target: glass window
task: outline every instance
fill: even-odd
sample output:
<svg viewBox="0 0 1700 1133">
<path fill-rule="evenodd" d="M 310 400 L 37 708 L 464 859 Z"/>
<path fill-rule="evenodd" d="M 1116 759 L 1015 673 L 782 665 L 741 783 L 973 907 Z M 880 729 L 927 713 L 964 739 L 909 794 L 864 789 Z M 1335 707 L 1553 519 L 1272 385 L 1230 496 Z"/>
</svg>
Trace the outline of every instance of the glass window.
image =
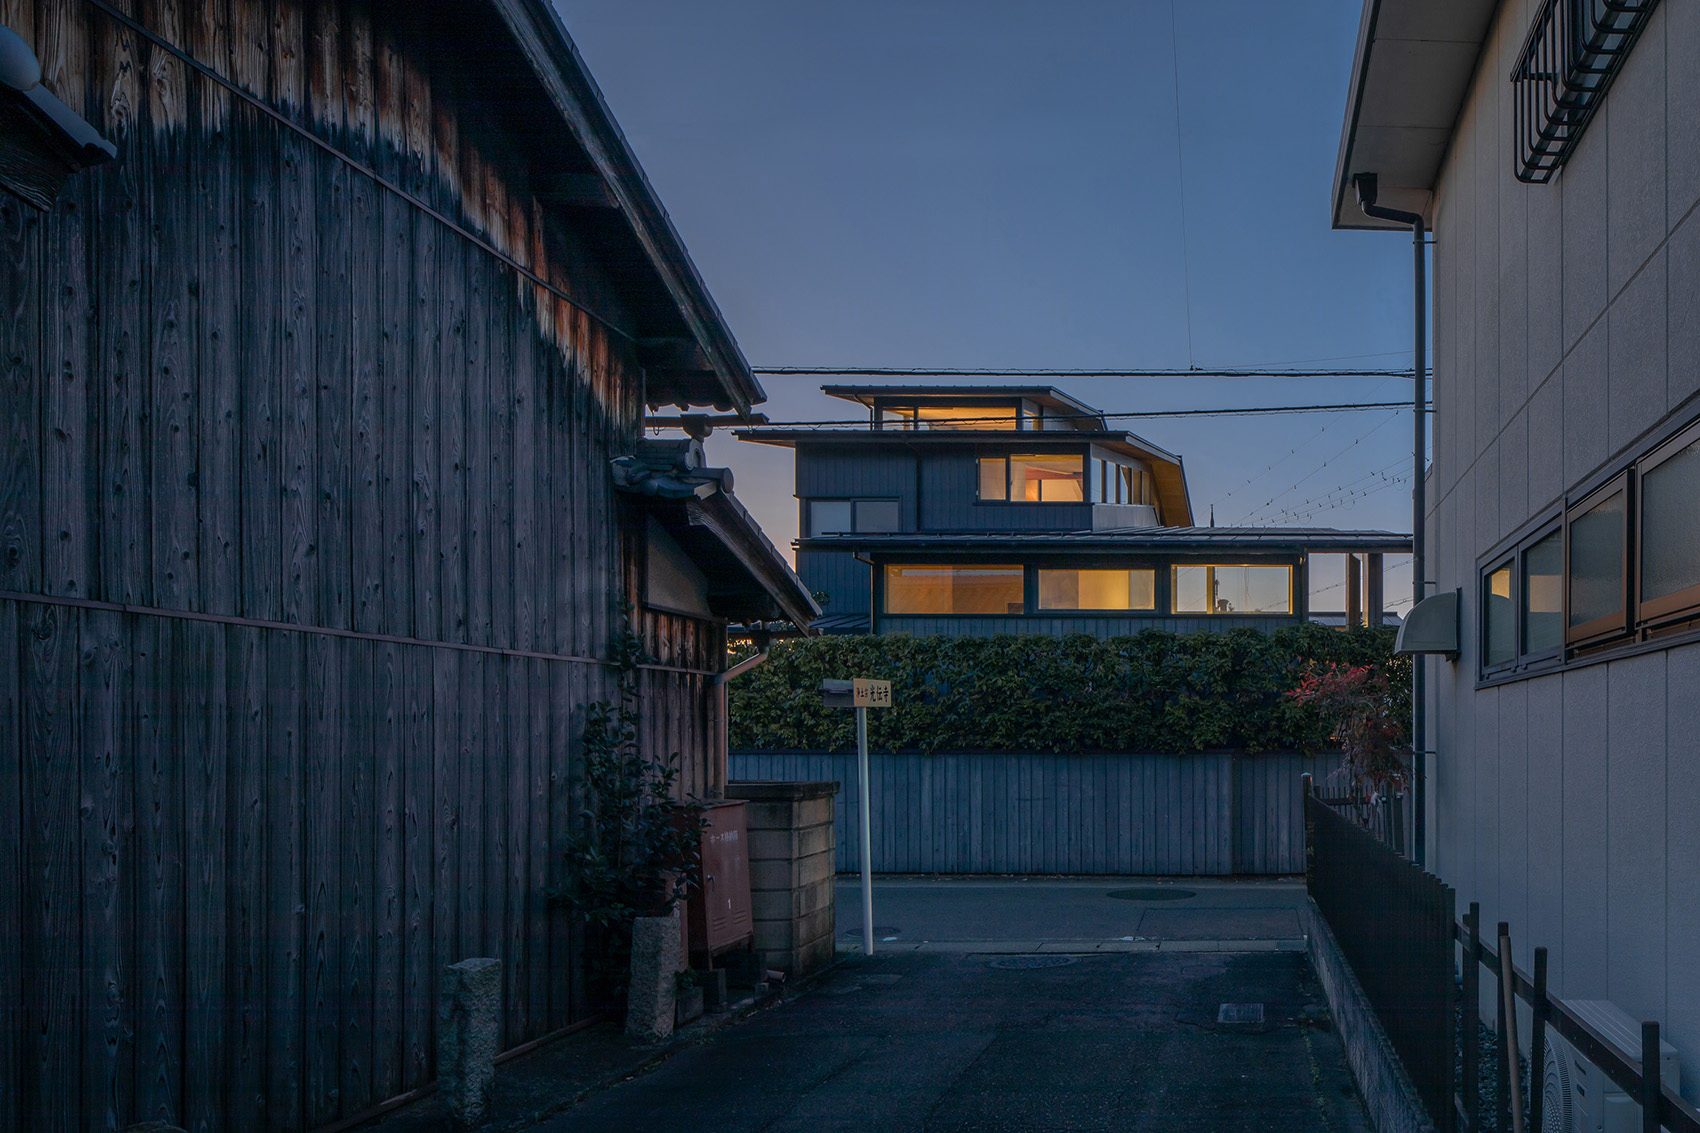
<svg viewBox="0 0 1700 1133">
<path fill-rule="evenodd" d="M 1018 409 L 1014 406 L 955 406 L 921 405 L 915 411 L 915 427 L 921 429 L 948 429 L 1013 431 L 1018 428 Z"/>
<path fill-rule="evenodd" d="M 1691 606 L 1693 596 L 1682 593 L 1700 585 L 1700 440 L 1695 441 L 1645 471 L 1640 479 L 1640 600 L 1653 608 L 1645 612 L 1654 616 Z"/>
<path fill-rule="evenodd" d="M 1155 610 L 1155 571 L 1151 569 L 1038 569 L 1038 607 L 1042 610 Z"/>
<path fill-rule="evenodd" d="M 1177 565 L 1171 569 L 1175 613 L 1218 614 L 1284 614 L 1292 612 L 1292 567 L 1284 565 Z"/>
<path fill-rule="evenodd" d="M 1019 565 L 928 565 L 888 564 L 884 569 L 884 612 L 890 614 L 940 614 L 945 615 L 1002 614 L 1020 614 L 1024 612 L 1024 570 Z"/>
<path fill-rule="evenodd" d="M 1111 502 L 1109 479 L 1110 471 L 1112 467 L 1106 460 L 1100 459 L 1097 463 L 1097 473 L 1098 501 L 1105 503 Z"/>
<path fill-rule="evenodd" d="M 858 500 L 854 506 L 854 530 L 858 532 L 896 532 L 900 530 L 900 513 L 899 502 L 895 500 Z"/>
<path fill-rule="evenodd" d="M 809 503 L 810 535 L 816 536 L 853 531 L 852 500 L 814 500 Z"/>
<path fill-rule="evenodd" d="M 1084 502 L 1084 456 L 1077 454 L 1017 454 L 1009 457 L 1010 483 L 1009 494 L 1011 499 L 1033 502 Z"/>
<path fill-rule="evenodd" d="M 1563 639 L 1562 577 L 1563 563 L 1561 531 L 1554 531 L 1527 548 L 1524 553 L 1521 602 L 1524 619 L 1523 628 L 1523 651 L 1530 654 L 1541 653 L 1558 647 Z"/>
<path fill-rule="evenodd" d="M 1571 638 L 1588 637 L 1620 627 L 1625 611 L 1625 573 L 1626 521 L 1625 490 L 1621 486 L 1583 511 L 1571 515 L 1568 527 L 1569 549 L 1569 626 Z"/>
<path fill-rule="evenodd" d="M 887 405 L 879 407 L 878 414 L 878 420 L 881 428 L 901 429 L 914 429 L 916 410 L 912 406 L 891 406 Z"/>
<path fill-rule="evenodd" d="M 1488 573 L 1483 582 L 1483 663 L 1486 668 L 1508 663 L 1516 658 L 1515 629 L 1515 608 L 1512 595 L 1512 560 L 1508 560 Z"/>
<path fill-rule="evenodd" d="M 979 461 L 979 499 L 985 501 L 1003 501 L 1007 499 L 1007 458 L 1001 457 L 981 457 Z"/>
</svg>

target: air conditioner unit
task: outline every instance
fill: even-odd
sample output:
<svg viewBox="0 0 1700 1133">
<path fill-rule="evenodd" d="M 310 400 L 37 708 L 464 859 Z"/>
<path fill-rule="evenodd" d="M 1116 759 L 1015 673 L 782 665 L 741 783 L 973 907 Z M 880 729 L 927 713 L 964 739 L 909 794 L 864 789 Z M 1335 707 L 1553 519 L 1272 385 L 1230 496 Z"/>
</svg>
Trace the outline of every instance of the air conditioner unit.
<svg viewBox="0 0 1700 1133">
<path fill-rule="evenodd" d="M 1542 1082 L 1543 1096 L 1543 1133 L 1636 1133 L 1641 1123 L 1639 1104 L 1591 1061 L 1575 1049 L 1548 1026 Z M 1606 1000 L 1569 1001 L 1569 1008 L 1630 1062 L 1640 1062 L 1641 1032 L 1639 1024 L 1617 1006 Z M 1673 1090 L 1679 1089 L 1679 1069 L 1675 1047 L 1660 1040 L 1660 1071 L 1662 1081 Z"/>
</svg>

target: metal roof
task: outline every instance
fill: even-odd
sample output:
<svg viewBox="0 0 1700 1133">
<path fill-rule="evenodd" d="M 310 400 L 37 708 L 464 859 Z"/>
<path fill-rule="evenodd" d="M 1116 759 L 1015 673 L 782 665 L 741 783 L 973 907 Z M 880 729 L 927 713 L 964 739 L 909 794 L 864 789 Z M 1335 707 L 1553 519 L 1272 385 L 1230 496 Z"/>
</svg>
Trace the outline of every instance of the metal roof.
<svg viewBox="0 0 1700 1133">
<path fill-rule="evenodd" d="M 1359 210 L 1351 178 L 1359 172 L 1378 173 L 1381 205 L 1428 215 L 1433 187 L 1474 74 L 1498 1 L 1494 0 L 1365 0 L 1354 61 L 1333 188 L 1332 223 L 1335 228 L 1399 228 L 1393 222 L 1369 219 Z"/>
<path fill-rule="evenodd" d="M 865 533 L 816 536 L 799 539 L 799 545 L 819 549 L 848 546 L 871 551 L 889 550 L 1014 551 L 1052 550 L 1065 552 L 1124 551 L 1236 551 L 1270 553 L 1297 552 L 1398 552 L 1410 550 L 1410 535 L 1385 531 L 1349 531 L 1321 528 L 1160 527 L 1058 532 L 942 533 Z"/>
<path fill-rule="evenodd" d="M 1022 398 L 1036 401 L 1080 415 L 1101 416 L 1101 411 L 1051 386 L 975 385 L 956 386 L 924 385 L 834 385 L 821 386 L 822 392 L 831 397 L 857 402 L 871 407 L 875 398 L 906 397 L 925 398 L 948 402 L 963 398 Z"/>
</svg>

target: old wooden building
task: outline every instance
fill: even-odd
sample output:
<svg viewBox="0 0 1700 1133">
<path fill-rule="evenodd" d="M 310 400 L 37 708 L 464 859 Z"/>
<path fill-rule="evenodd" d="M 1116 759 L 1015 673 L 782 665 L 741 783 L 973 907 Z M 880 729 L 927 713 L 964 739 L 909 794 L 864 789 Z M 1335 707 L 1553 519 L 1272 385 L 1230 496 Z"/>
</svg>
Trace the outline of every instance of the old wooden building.
<svg viewBox="0 0 1700 1133">
<path fill-rule="evenodd" d="M 546 903 L 572 813 L 584 706 L 611 694 L 610 645 L 629 603 L 649 654 L 641 679 L 649 751 L 681 754 L 684 790 L 710 795 L 721 773 L 717 687 L 727 618 L 808 620 L 810 597 L 699 454 L 640 446 L 645 405 L 711 405 L 742 414 L 763 394 L 547 0 L 375 4 L 359 0 L 0 0 L 0 19 L 40 60 L 39 86 L 0 85 L 0 878 L 0 1129 L 118 1128 L 157 1117 L 195 1130 L 326 1127 L 427 1085 L 434 1076 L 435 985 L 440 966 L 473 955 L 503 960 L 505 1046 L 545 1037 L 585 1015 L 570 919 Z M 53 103 L 83 120 L 116 156 L 60 146 Z"/>
</svg>

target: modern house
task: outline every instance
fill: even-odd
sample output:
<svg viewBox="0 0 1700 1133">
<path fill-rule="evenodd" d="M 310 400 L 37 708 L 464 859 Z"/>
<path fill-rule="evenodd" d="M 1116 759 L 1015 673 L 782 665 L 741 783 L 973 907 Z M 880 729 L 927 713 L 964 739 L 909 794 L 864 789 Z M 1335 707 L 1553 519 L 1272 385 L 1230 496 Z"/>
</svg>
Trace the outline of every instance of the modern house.
<svg viewBox="0 0 1700 1133">
<path fill-rule="evenodd" d="M 1549 0 L 1366 0 L 1331 203 L 1336 228 L 1394 228 L 1410 239 L 1409 221 L 1370 219 L 1358 204 L 1371 173 L 1382 204 L 1420 218 L 1433 233 L 1433 460 L 1426 484 L 1433 608 L 1455 632 L 1450 649 L 1426 657 L 1431 755 L 1426 808 L 1429 868 L 1482 908 L 1483 923 L 1511 922 L 1519 965 L 1530 966 L 1532 945 L 1549 947 L 1552 989 L 1567 1000 L 1608 1000 L 1635 1019 L 1658 1021 L 1680 1057 L 1682 1095 L 1700 1100 L 1700 718 L 1700 266 L 1700 6 L 1690 2 L 1556 3 Z"/>
<path fill-rule="evenodd" d="M 1409 537 L 1387 532 L 1197 526 L 1180 457 L 1113 425 L 1102 412 L 1050 387 L 826 386 L 824 393 L 867 410 L 867 427 L 756 427 L 737 431 L 743 441 L 793 447 L 801 535 L 795 547 L 798 576 L 829 601 L 817 627 L 827 632 L 986 634 L 1083 632 L 1112 636 L 1157 627 L 1181 632 L 1247 626 L 1267 629 L 1310 619 L 1308 572 L 1314 555 L 1342 555 L 1345 584 L 1332 614 L 1336 624 L 1383 624 L 1383 556 L 1408 550 Z"/>
<path fill-rule="evenodd" d="M 712 797 L 725 776 L 721 687 L 727 619 L 810 619 L 811 598 L 699 450 L 639 442 L 647 405 L 713 406 L 744 416 L 764 395 L 547 0 L 375 4 L 360 0 L 245 0 L 189 5 L 0 0 L 0 320 L 0 1005 L 0 1129 L 124 1129 L 144 1122 L 204 1130 L 337 1128 L 434 1080 L 440 973 L 469 956 L 502 961 L 501 1048 L 541 1039 L 587 1016 L 582 938 L 549 898 L 582 797 L 586 706 L 615 696 L 626 614 L 646 653 L 637 675 L 648 753 L 679 756 L 681 790 Z"/>
</svg>

